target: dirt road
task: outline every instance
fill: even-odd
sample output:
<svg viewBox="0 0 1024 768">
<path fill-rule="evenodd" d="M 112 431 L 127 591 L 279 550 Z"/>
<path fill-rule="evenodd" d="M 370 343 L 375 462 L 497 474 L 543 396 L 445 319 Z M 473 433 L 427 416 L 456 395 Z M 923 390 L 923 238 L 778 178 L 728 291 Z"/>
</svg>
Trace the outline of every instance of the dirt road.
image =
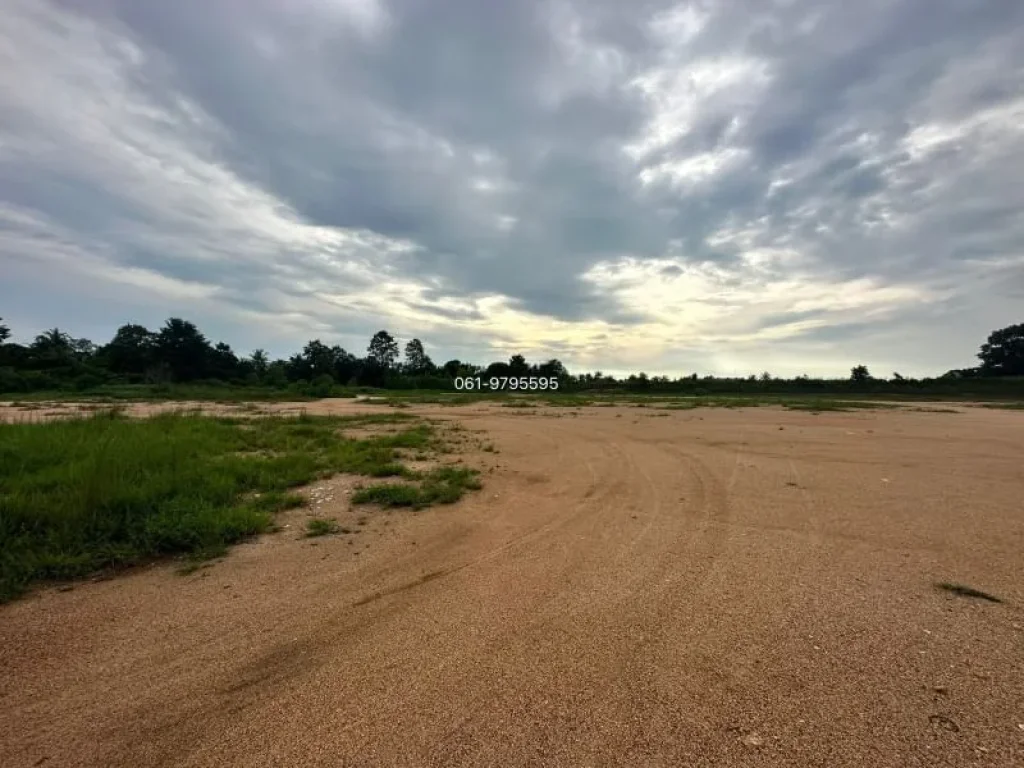
<svg viewBox="0 0 1024 768">
<path fill-rule="evenodd" d="M 820 766 L 1024 766 L 1024 413 L 970 408 L 958 413 L 867 411 L 815 415 L 767 408 L 662 412 L 643 408 L 519 409 L 476 406 L 428 411 L 484 432 L 499 452 L 471 454 L 466 462 L 485 468 L 484 489 L 457 505 L 414 513 L 370 513 L 358 533 L 309 541 L 294 532 L 305 516 L 292 512 L 290 528 L 234 549 L 226 559 L 186 577 L 166 564 L 66 591 L 47 589 L 0 609 L 0 765 L 6 766 Z M 342 478 L 315 490 L 319 510 L 349 520 Z M 964 582 L 1004 599 L 1000 604 L 956 597 L 932 587 L 938 581 Z"/>
</svg>

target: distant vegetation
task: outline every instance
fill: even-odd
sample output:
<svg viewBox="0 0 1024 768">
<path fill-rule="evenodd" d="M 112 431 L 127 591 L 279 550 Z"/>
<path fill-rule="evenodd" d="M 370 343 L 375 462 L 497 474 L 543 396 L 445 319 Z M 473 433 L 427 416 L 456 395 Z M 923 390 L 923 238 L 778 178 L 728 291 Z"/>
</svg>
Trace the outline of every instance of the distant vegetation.
<svg viewBox="0 0 1024 768">
<path fill-rule="evenodd" d="M 418 338 L 407 342 L 401 356 L 399 344 L 386 330 L 375 333 L 362 357 L 315 339 L 289 358 L 272 360 L 259 348 L 247 357 L 239 356 L 225 343 L 212 343 L 192 322 L 172 317 L 157 332 L 132 324 L 122 326 L 108 343 L 100 345 L 55 328 L 38 335 L 28 346 L 9 342 L 10 331 L 0 320 L 0 394 L 103 395 L 114 398 L 179 398 L 241 400 L 351 396 L 360 391 L 393 390 L 452 391 L 454 377 L 553 377 L 559 380 L 559 393 L 661 393 L 691 396 L 740 395 L 803 395 L 826 394 L 866 396 L 1024 398 L 1024 323 L 994 331 L 980 348 L 978 368 L 950 371 L 940 376 L 916 379 L 893 373 L 887 378 L 875 377 L 863 364 L 852 367 L 849 378 L 824 379 L 801 376 L 787 379 L 765 374 L 725 378 L 692 374 L 676 378 L 639 373 L 619 378 L 598 372 L 573 374 L 556 358 L 534 365 L 517 353 L 508 360 L 481 365 L 455 360 L 435 365 Z"/>
</svg>

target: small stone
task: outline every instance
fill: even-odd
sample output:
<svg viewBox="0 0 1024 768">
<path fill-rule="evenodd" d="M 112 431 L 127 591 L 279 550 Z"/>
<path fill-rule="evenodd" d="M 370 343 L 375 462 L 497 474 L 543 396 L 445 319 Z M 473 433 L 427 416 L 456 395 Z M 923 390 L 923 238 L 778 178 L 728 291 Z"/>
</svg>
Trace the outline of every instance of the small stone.
<svg viewBox="0 0 1024 768">
<path fill-rule="evenodd" d="M 934 714 L 929 717 L 930 723 L 935 726 L 951 732 L 959 732 L 960 730 L 959 726 L 951 717 L 941 714 Z"/>
<path fill-rule="evenodd" d="M 937 685 L 933 687 L 933 691 L 938 694 L 942 694 L 943 695 L 948 694 L 948 687 L 943 685 Z"/>
<path fill-rule="evenodd" d="M 742 742 L 746 745 L 752 747 L 761 747 L 764 743 L 764 739 L 757 732 L 752 732 L 742 737 Z"/>
</svg>

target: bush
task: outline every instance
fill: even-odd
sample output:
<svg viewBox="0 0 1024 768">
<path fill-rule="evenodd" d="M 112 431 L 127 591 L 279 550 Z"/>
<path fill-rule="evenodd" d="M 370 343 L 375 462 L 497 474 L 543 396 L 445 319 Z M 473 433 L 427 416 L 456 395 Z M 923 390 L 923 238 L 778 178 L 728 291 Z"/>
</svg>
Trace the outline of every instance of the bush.
<svg viewBox="0 0 1024 768">
<path fill-rule="evenodd" d="M 0 370 L 0 392 L 22 392 L 27 391 L 26 383 L 22 376 L 16 372 L 13 368 L 3 366 Z"/>
<path fill-rule="evenodd" d="M 325 373 L 316 377 L 308 388 L 308 394 L 317 397 L 329 397 L 335 385 L 335 380 L 331 375 Z"/>
</svg>

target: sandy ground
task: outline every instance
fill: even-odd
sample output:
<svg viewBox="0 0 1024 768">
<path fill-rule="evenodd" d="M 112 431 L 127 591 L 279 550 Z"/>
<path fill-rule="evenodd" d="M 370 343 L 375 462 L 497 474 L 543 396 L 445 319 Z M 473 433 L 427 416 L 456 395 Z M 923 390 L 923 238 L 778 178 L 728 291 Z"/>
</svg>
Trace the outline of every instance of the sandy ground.
<svg viewBox="0 0 1024 768">
<path fill-rule="evenodd" d="M 457 420 L 499 450 L 464 457 L 484 470 L 485 488 L 455 506 L 395 513 L 348 510 L 349 477 L 312 488 L 314 514 L 336 516 L 352 533 L 312 540 L 297 535 L 309 510 L 283 517 L 288 529 L 235 548 L 226 559 L 184 577 L 164 564 L 66 590 L 47 588 L 0 609 L 0 766 L 829 766 L 1022 766 L 1024 750 L 1024 412 L 964 408 L 958 413 L 892 411 L 809 414 L 772 408 L 660 412 L 654 408 L 515 409 L 481 406 L 408 410 Z M 952 596 L 931 586 L 942 580 L 963 582 L 1003 598 L 1002 605 Z M 368 408 L 351 402 L 305 405 L 310 412 Z"/>
</svg>

